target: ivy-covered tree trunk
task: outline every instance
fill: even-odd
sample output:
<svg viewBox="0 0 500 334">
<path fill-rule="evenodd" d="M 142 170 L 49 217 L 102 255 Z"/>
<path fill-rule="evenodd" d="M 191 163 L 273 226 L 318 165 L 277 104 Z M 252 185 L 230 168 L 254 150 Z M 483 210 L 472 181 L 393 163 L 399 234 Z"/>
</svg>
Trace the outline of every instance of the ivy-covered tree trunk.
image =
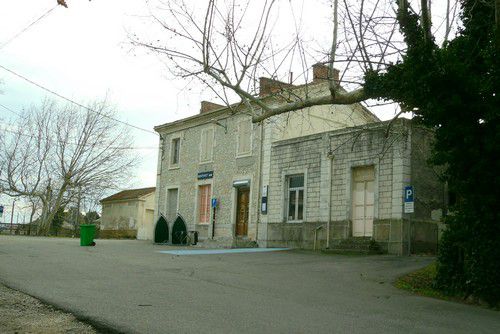
<svg viewBox="0 0 500 334">
<path fill-rule="evenodd" d="M 408 47 L 407 54 L 401 62 L 390 66 L 386 73 L 367 73 L 365 88 L 370 96 L 394 100 L 415 113 L 415 120 L 435 130 L 436 135 L 432 163 L 446 167 L 445 179 L 456 198 L 446 219 L 448 226 L 441 241 L 439 256 L 437 286 L 445 291 L 461 294 L 465 297 L 472 295 L 493 304 L 500 303 L 500 224 L 498 210 L 500 182 L 498 174 L 500 170 L 500 100 L 498 95 L 500 78 L 500 54 L 498 12 L 499 1 L 491 0 L 487 1 L 463 0 L 461 4 L 463 27 L 456 38 L 440 48 L 427 36 L 418 15 L 401 8 L 398 19 Z"/>
</svg>

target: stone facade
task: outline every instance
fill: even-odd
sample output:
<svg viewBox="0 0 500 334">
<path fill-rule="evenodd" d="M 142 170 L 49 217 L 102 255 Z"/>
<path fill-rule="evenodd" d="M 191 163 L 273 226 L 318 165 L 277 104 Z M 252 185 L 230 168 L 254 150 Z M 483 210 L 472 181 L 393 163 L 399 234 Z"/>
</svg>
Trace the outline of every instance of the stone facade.
<svg viewBox="0 0 500 334">
<path fill-rule="evenodd" d="M 265 221 L 261 221 L 259 242 L 271 247 L 283 247 L 312 248 L 315 243 L 319 249 L 326 246 L 328 223 L 330 219 L 329 244 L 332 247 L 353 235 L 352 215 L 353 205 L 352 176 L 354 168 L 371 166 L 374 172 L 373 193 L 374 197 L 373 214 L 373 239 L 381 245 L 384 251 L 394 254 L 404 254 L 408 252 L 408 243 L 410 239 L 424 251 L 426 247 L 435 246 L 437 239 L 437 220 L 444 207 L 444 185 L 440 183 L 438 178 L 439 172 L 428 166 L 426 162 L 430 155 L 431 132 L 413 125 L 409 120 L 400 119 L 392 124 L 388 122 L 380 122 L 287 140 L 278 141 L 272 144 L 270 160 L 269 193 L 269 210 Z M 300 222 L 287 222 L 286 211 L 286 177 L 295 174 L 304 175 L 304 219 Z M 409 216 L 403 213 L 403 188 L 408 185 L 413 185 L 416 193 L 415 213 L 411 215 L 412 220 L 409 224 Z"/>
<path fill-rule="evenodd" d="M 156 222 L 162 214 L 171 226 L 175 217 L 180 216 L 184 219 L 188 231 L 198 231 L 200 239 L 205 242 L 212 239 L 226 246 L 236 246 L 237 223 L 238 207 L 238 184 L 245 183 L 249 190 L 248 230 L 244 239 L 258 242 L 259 246 L 267 246 L 267 230 L 260 231 L 260 225 L 267 223 L 268 215 L 261 213 L 261 201 L 263 186 L 270 186 L 271 164 L 271 148 L 274 142 L 286 139 L 303 137 L 309 135 L 378 121 L 377 117 L 359 104 L 348 106 L 333 105 L 316 106 L 295 112 L 275 116 L 259 124 L 252 124 L 250 113 L 245 107 L 237 106 L 216 108 L 206 109 L 207 102 L 203 102 L 200 114 L 177 121 L 157 126 L 155 130 L 160 134 L 160 148 L 157 167 Z M 299 96 L 307 93 L 311 96 L 323 94 L 328 90 L 328 82 L 318 79 L 307 87 L 301 86 L 296 87 L 269 79 L 262 78 L 261 97 L 270 105 L 280 103 L 270 94 L 284 86 L 292 90 Z M 214 209 L 210 210 L 211 219 L 207 222 L 200 222 L 200 188 L 204 185 L 210 185 L 210 198 L 218 200 L 214 218 Z M 244 154 L 238 154 L 241 136 L 241 128 L 249 128 L 250 150 Z M 205 155 L 207 144 L 212 150 L 212 154 Z M 211 177 L 199 177 L 205 173 Z M 211 138 L 205 137 L 208 132 Z"/>
<path fill-rule="evenodd" d="M 254 241 L 256 237 L 256 224 L 258 217 L 258 187 L 260 146 L 260 126 L 252 124 L 250 117 L 243 115 L 231 116 L 226 112 L 213 114 L 205 111 L 200 117 L 190 121 L 180 122 L 163 129 L 157 129 L 161 136 L 161 147 L 158 164 L 157 189 L 157 213 L 165 216 L 170 225 L 177 214 L 182 216 L 189 230 L 198 231 L 201 241 L 212 236 L 212 226 L 215 226 L 214 234 L 215 238 L 222 241 L 232 240 L 234 235 L 236 189 L 232 184 L 239 181 L 248 181 L 250 192 L 248 231 L 247 237 Z M 198 192 L 201 185 L 211 185 L 210 197 L 217 199 L 218 203 L 215 214 L 215 223 L 211 220 L 207 223 L 199 223 L 198 211 L 199 199 Z M 251 129 L 251 151 L 242 155 L 237 155 L 238 135 L 238 126 L 245 122 Z M 208 129 L 213 132 L 212 159 L 203 163 L 200 158 L 200 147 L 202 139 L 202 132 Z M 180 138 L 180 150 L 179 163 L 172 167 L 172 144 L 174 138 Z M 177 189 L 177 209 L 175 213 L 168 212 L 169 199 L 168 195 L 170 189 Z M 214 176 L 204 179 L 198 179 L 198 173 L 212 172 Z M 209 213 L 213 220 L 213 210 Z"/>
</svg>

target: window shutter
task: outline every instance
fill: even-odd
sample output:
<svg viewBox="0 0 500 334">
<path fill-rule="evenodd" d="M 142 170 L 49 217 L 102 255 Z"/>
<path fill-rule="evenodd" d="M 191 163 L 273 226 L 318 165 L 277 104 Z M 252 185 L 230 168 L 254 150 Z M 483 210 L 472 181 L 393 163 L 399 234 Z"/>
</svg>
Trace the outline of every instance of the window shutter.
<svg viewBox="0 0 500 334">
<path fill-rule="evenodd" d="M 213 140 L 213 129 L 209 128 L 207 128 L 202 130 L 200 148 L 201 149 L 200 158 L 201 162 L 204 162 L 212 160 Z"/>
<path fill-rule="evenodd" d="M 251 150 L 251 124 L 249 120 L 243 120 L 239 122 L 238 127 L 238 145 L 237 150 L 238 154 L 242 154 L 249 153 Z"/>
<path fill-rule="evenodd" d="M 207 129 L 207 136 L 206 141 L 207 145 L 206 154 L 206 161 L 208 161 L 212 160 L 213 141 L 213 129 Z"/>
</svg>

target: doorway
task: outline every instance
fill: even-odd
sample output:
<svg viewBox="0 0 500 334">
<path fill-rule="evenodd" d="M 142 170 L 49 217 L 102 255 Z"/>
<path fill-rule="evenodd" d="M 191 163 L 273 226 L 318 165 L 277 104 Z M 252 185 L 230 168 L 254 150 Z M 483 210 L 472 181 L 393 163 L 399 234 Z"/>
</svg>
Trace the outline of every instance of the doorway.
<svg viewBox="0 0 500 334">
<path fill-rule="evenodd" d="M 237 237 L 243 237 L 248 235 L 249 206 L 249 199 L 250 189 L 246 187 L 237 187 L 237 200 L 236 223 L 236 231 L 235 233 Z"/>
<path fill-rule="evenodd" d="M 374 203 L 374 166 L 369 166 L 363 167 L 354 168 L 352 174 L 353 178 L 352 199 L 352 223 L 353 221 L 352 232 L 354 237 L 371 237 L 373 233 Z"/>
<path fill-rule="evenodd" d="M 169 241 L 169 237 L 168 224 L 166 220 L 163 216 L 160 216 L 160 217 L 157 222 L 155 229 L 155 233 L 154 242 L 157 243 L 166 243 Z"/>
</svg>

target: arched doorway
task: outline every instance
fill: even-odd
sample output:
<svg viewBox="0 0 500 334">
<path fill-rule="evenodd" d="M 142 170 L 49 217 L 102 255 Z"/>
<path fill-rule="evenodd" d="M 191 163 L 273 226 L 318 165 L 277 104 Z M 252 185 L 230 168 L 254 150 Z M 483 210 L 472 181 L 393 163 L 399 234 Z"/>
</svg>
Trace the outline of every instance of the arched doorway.
<svg viewBox="0 0 500 334">
<path fill-rule="evenodd" d="M 163 216 L 160 216 L 160 217 L 157 222 L 155 229 L 155 235 L 154 242 L 157 243 L 166 243 L 169 241 L 169 237 L 168 224 L 166 220 Z"/>
<path fill-rule="evenodd" d="M 186 244 L 186 238 L 187 232 L 186 225 L 182 217 L 178 216 L 175 221 L 172 228 L 172 244 L 176 244 L 177 245 L 182 244 Z"/>
</svg>

